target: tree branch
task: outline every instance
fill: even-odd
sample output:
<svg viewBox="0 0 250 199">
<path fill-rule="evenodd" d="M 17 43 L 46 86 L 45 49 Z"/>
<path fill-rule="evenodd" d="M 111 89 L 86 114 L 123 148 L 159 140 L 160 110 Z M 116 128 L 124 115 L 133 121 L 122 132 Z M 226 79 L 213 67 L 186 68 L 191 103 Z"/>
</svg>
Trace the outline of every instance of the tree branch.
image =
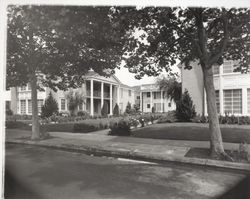
<svg viewBox="0 0 250 199">
<path fill-rule="evenodd" d="M 223 21 L 224 37 L 222 42 L 221 47 L 218 53 L 217 51 L 216 54 L 210 56 L 209 61 L 209 65 L 212 65 L 218 61 L 218 60 L 222 55 L 225 49 L 228 42 L 229 37 L 228 28 L 228 15 L 224 15 L 222 19 Z"/>
</svg>

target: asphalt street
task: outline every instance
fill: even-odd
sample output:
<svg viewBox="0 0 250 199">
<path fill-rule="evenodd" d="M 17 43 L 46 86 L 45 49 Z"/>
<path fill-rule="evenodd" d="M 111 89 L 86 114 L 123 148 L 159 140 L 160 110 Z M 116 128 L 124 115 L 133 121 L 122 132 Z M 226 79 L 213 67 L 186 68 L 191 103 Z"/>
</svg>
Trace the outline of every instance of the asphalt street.
<svg viewBox="0 0 250 199">
<path fill-rule="evenodd" d="M 106 157 L 98 157 L 82 154 L 24 145 L 7 144 L 6 148 L 5 171 L 5 199 L 58 199 L 82 198 L 97 199 L 139 199 L 168 198 L 173 199 L 186 198 L 198 199 L 209 198 L 236 198 L 242 198 L 246 197 L 246 185 L 244 175 L 207 169 L 203 169 L 185 166 L 161 165 L 136 162 Z"/>
</svg>

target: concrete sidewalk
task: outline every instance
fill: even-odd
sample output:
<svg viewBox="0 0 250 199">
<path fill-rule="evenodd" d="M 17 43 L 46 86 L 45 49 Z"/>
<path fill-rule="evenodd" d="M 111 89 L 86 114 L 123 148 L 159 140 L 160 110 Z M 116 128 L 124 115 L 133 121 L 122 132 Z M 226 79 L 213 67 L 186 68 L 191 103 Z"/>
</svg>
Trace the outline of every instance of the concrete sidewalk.
<svg viewBox="0 0 250 199">
<path fill-rule="evenodd" d="M 6 142 L 9 143 L 30 144 L 40 146 L 72 151 L 83 152 L 89 154 L 111 156 L 150 161 L 157 162 L 171 162 L 196 165 L 239 170 L 248 171 L 250 172 L 250 164 L 230 162 L 196 158 L 185 157 L 186 153 L 190 150 L 191 147 L 208 148 L 209 146 L 209 142 L 173 140 L 167 140 L 149 139 L 129 137 L 107 136 L 108 130 L 105 130 L 87 134 L 77 133 L 50 132 L 52 138 L 40 141 L 32 141 L 26 138 L 30 135 L 26 132 L 15 133 L 15 131 L 8 131 L 6 138 Z M 225 143 L 225 149 L 233 150 L 237 150 L 239 145 L 230 143 Z"/>
</svg>

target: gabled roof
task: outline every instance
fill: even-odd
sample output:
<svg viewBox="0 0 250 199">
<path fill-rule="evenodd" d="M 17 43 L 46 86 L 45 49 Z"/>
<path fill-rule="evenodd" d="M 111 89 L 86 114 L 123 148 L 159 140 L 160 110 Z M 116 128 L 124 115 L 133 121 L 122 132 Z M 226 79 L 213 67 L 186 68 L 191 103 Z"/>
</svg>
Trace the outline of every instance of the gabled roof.
<svg viewBox="0 0 250 199">
<path fill-rule="evenodd" d="M 84 76 L 87 78 L 94 78 L 105 81 L 112 82 L 118 84 L 123 87 L 131 88 L 131 87 L 122 83 L 115 75 L 111 75 L 110 77 L 105 77 L 100 75 L 94 71 L 90 71 Z"/>
</svg>

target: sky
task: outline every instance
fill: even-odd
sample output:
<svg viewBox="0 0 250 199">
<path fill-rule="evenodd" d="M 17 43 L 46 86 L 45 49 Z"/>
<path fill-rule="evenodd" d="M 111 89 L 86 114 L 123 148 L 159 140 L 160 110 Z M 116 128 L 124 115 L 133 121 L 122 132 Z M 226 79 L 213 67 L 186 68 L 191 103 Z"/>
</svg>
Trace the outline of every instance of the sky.
<svg viewBox="0 0 250 199">
<path fill-rule="evenodd" d="M 128 69 L 121 66 L 121 68 L 115 70 L 115 75 L 122 83 L 127 85 L 130 86 L 134 86 L 144 84 L 148 84 L 155 83 L 157 77 L 149 77 L 145 75 L 141 80 L 138 80 L 134 78 L 134 74 L 133 74 L 129 72 L 128 73 Z M 176 64 L 172 68 L 173 72 L 178 72 L 180 75 L 180 71 Z M 164 75 L 165 76 L 168 74 L 165 72 L 163 72 L 160 76 Z"/>
</svg>

